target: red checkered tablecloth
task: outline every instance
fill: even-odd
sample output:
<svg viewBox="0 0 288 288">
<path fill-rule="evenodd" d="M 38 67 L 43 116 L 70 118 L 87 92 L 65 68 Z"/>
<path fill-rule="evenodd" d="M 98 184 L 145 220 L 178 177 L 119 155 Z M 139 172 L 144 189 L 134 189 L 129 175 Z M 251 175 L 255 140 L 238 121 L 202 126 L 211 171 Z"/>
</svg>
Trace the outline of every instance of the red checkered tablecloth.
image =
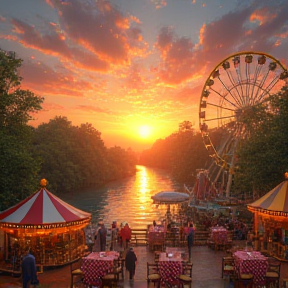
<svg viewBox="0 0 288 288">
<path fill-rule="evenodd" d="M 256 251 L 247 252 L 245 251 L 238 251 L 234 253 L 235 265 L 236 269 L 238 269 L 239 273 L 244 273 L 253 274 L 254 276 L 254 284 L 259 285 L 265 283 L 265 276 L 268 269 L 268 261 L 267 257 L 263 256 L 260 252 Z"/>
<path fill-rule="evenodd" d="M 163 257 L 161 261 L 161 257 L 160 255 L 159 262 L 159 272 L 162 280 L 161 280 L 163 284 L 166 282 L 173 283 L 177 282 L 177 276 L 181 274 L 182 272 L 182 262 L 180 261 L 175 261 L 168 259 L 163 261 Z"/>
<path fill-rule="evenodd" d="M 228 233 L 227 229 L 226 229 L 222 227 L 211 228 L 211 237 L 214 241 L 215 243 L 222 244 L 226 244 L 228 240 Z"/>
<path fill-rule="evenodd" d="M 101 252 L 93 252 L 86 257 L 84 257 L 82 262 L 81 269 L 84 273 L 84 278 L 83 282 L 86 284 L 92 285 L 98 280 L 113 269 L 113 261 L 119 257 L 119 253 L 112 251 L 108 251 L 110 252 L 106 252 L 106 255 L 102 256 Z"/>
</svg>

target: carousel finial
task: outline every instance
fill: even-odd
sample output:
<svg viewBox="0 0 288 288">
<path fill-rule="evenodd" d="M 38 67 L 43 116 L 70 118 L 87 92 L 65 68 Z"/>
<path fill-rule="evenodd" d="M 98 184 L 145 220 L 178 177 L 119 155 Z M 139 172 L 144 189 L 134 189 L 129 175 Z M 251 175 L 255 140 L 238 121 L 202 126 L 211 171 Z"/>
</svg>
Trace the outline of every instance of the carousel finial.
<svg viewBox="0 0 288 288">
<path fill-rule="evenodd" d="M 288 180 L 288 172 L 284 172 L 286 173 L 284 175 L 286 180 Z"/>
<path fill-rule="evenodd" d="M 46 187 L 47 183 L 47 180 L 43 178 L 43 179 L 40 180 L 40 185 L 42 188 Z"/>
</svg>

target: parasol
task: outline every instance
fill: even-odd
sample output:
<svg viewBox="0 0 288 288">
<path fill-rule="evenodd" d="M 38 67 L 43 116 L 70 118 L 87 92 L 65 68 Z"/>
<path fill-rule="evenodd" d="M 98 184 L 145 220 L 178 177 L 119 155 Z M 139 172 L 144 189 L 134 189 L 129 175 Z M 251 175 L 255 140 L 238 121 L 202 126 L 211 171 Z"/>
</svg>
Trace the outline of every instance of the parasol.
<svg viewBox="0 0 288 288">
<path fill-rule="evenodd" d="M 153 199 L 154 204 L 175 204 L 184 202 L 189 200 L 189 194 L 180 192 L 170 191 L 162 191 L 150 197 Z"/>
</svg>

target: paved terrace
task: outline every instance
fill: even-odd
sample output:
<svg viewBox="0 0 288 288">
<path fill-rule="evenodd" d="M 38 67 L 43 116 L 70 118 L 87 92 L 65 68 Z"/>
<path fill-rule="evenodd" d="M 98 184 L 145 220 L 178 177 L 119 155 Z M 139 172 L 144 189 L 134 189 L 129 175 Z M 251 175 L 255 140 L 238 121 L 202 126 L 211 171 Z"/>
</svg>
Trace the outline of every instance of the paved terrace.
<svg viewBox="0 0 288 288">
<path fill-rule="evenodd" d="M 193 274 L 192 288 L 230 288 L 234 287 L 233 283 L 229 281 L 228 277 L 221 279 L 221 268 L 222 258 L 226 253 L 223 251 L 215 251 L 210 249 L 206 246 L 195 246 L 192 248 Z M 138 258 L 135 279 L 133 282 L 129 282 L 128 274 L 125 275 L 124 288 L 147 288 L 146 275 L 146 261 L 154 262 L 154 254 L 145 246 L 135 246 L 134 250 Z M 63 267 L 51 269 L 46 269 L 43 273 L 38 275 L 40 282 L 39 288 L 70 288 L 70 269 L 69 265 Z M 0 274 L 0 287 L 11 288 L 22 288 L 21 279 L 6 275 Z M 288 278 L 288 263 L 282 262 L 281 269 L 281 279 Z M 76 283 L 74 287 L 82 288 L 86 287 L 80 283 Z M 153 288 L 153 284 L 151 282 L 148 288 Z"/>
</svg>

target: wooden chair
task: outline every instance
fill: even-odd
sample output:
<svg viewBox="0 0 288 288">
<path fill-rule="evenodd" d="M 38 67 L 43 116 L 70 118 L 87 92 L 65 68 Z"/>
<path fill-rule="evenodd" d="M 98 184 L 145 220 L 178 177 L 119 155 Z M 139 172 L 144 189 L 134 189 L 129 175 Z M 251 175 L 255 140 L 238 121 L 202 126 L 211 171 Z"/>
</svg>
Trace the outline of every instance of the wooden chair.
<svg viewBox="0 0 288 288">
<path fill-rule="evenodd" d="M 124 267 L 125 259 L 121 258 L 114 260 L 114 265 L 113 272 L 116 274 L 118 274 L 118 280 L 120 277 L 121 274 L 121 279 L 124 279 Z"/>
<path fill-rule="evenodd" d="M 273 258 L 268 258 L 268 270 L 266 273 L 265 277 L 266 283 L 266 287 L 268 288 L 271 286 L 279 288 L 280 284 L 280 276 L 281 262 L 277 261 Z"/>
<path fill-rule="evenodd" d="M 159 258 L 161 253 L 163 252 L 161 251 L 154 251 L 154 262 L 157 263 L 159 262 Z"/>
<path fill-rule="evenodd" d="M 154 287 L 157 283 L 157 287 L 160 288 L 161 277 L 159 273 L 159 270 L 158 263 L 153 263 L 147 262 L 147 284 L 149 284 L 150 280 L 154 285 Z"/>
<path fill-rule="evenodd" d="M 185 264 L 183 264 L 183 273 L 177 276 L 179 282 L 178 287 L 184 288 L 184 285 L 189 285 L 190 288 L 191 288 L 192 282 L 192 273 L 193 263 L 189 262 Z"/>
<path fill-rule="evenodd" d="M 207 240 L 207 244 L 208 248 L 210 248 L 214 250 L 215 248 L 215 243 L 213 239 L 209 238 Z"/>
<path fill-rule="evenodd" d="M 105 275 L 101 278 L 101 287 L 108 287 L 110 288 L 117 287 L 118 282 L 119 278 L 117 273 L 109 273 Z"/>
<path fill-rule="evenodd" d="M 284 278 L 283 281 L 283 288 L 288 288 L 288 278 Z"/>
<path fill-rule="evenodd" d="M 74 282 L 74 277 L 77 277 L 81 279 L 81 282 L 84 276 L 84 272 L 81 270 L 81 266 L 82 260 L 81 258 L 76 261 L 71 263 L 70 264 L 70 274 L 71 278 L 70 287 L 73 288 Z"/>
<path fill-rule="evenodd" d="M 238 279 L 238 281 L 240 285 L 241 288 L 243 287 L 248 288 L 248 287 L 252 288 L 253 287 L 253 283 L 254 275 L 252 274 L 239 274 Z"/>
<path fill-rule="evenodd" d="M 223 276 L 234 276 L 235 272 L 234 261 L 233 257 L 229 256 L 227 256 L 222 258 L 222 276 L 221 276 L 223 279 Z"/>
</svg>

